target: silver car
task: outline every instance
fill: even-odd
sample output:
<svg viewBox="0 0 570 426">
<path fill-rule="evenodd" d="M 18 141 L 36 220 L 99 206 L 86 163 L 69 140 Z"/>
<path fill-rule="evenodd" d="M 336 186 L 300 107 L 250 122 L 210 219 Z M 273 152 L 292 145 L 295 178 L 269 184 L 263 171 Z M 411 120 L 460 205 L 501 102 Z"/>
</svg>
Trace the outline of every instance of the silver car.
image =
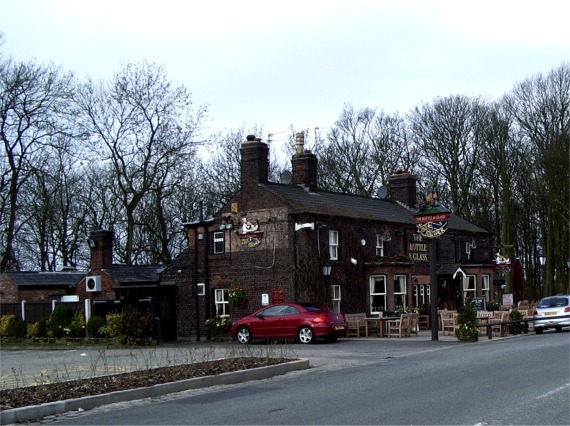
<svg viewBox="0 0 570 426">
<path fill-rule="evenodd" d="M 543 298 L 536 307 L 533 313 L 533 323 L 536 334 L 542 334 L 545 329 L 553 328 L 558 332 L 562 331 L 562 327 L 570 326 L 570 295 L 562 295 L 560 296 L 554 296 Z"/>
</svg>

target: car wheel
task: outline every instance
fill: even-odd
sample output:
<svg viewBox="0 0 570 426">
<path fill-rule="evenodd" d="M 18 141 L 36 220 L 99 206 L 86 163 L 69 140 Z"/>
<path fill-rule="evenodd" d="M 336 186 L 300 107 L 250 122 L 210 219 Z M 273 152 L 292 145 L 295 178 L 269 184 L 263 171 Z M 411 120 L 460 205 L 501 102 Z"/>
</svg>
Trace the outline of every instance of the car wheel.
<svg viewBox="0 0 570 426">
<path fill-rule="evenodd" d="M 246 344 L 251 343 L 252 337 L 250 330 L 246 327 L 240 327 L 237 332 L 236 337 L 239 343 L 244 344 Z"/>
<path fill-rule="evenodd" d="M 556 332 L 560 332 L 562 331 L 562 327 L 560 326 L 556 326 L 555 328 Z"/>
<path fill-rule="evenodd" d="M 542 327 L 535 327 L 535 333 L 539 335 L 543 333 L 543 331 L 544 331 Z"/>
<path fill-rule="evenodd" d="M 299 329 L 298 334 L 298 341 L 301 343 L 306 344 L 313 343 L 314 341 L 314 334 L 312 329 L 308 326 L 304 326 Z"/>
</svg>

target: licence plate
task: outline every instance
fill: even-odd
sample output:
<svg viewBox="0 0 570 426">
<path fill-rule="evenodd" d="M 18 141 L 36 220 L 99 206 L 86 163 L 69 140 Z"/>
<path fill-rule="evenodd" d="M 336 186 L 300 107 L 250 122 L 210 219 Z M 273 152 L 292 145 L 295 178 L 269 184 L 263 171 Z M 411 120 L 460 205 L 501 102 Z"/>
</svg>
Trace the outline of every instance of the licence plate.
<svg viewBox="0 0 570 426">
<path fill-rule="evenodd" d="M 543 314 L 546 316 L 553 316 L 559 314 L 556 312 L 547 312 Z"/>
<path fill-rule="evenodd" d="M 337 326 L 336 325 L 335 330 L 343 330 L 346 328 L 343 326 Z"/>
</svg>

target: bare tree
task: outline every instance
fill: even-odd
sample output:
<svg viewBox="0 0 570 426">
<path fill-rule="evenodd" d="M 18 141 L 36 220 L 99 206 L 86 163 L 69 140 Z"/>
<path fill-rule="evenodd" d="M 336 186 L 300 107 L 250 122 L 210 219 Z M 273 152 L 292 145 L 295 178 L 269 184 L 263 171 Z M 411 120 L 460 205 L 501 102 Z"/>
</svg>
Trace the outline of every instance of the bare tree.
<svg viewBox="0 0 570 426">
<path fill-rule="evenodd" d="M 77 104 L 82 113 L 81 122 L 92 157 L 112 167 L 113 185 L 107 188 L 120 202 L 125 220 L 114 230 L 121 245 L 117 252 L 128 265 L 132 263 L 135 243 L 137 210 L 144 198 L 155 193 L 159 184 L 178 161 L 190 167 L 195 154 L 195 139 L 205 112 L 204 107 L 193 111 L 189 92 L 182 86 L 174 87 L 166 78 L 163 68 L 146 62 L 139 64 L 127 64 L 111 81 L 97 84 L 90 81 L 82 87 L 77 98 Z"/>
<path fill-rule="evenodd" d="M 351 105 L 346 105 L 334 127 L 329 131 L 326 144 L 320 153 L 319 171 L 320 179 L 319 185 L 324 189 L 369 196 L 374 195 L 380 186 L 386 184 L 388 176 L 400 167 L 411 170 L 417 159 L 417 153 L 410 140 L 408 131 L 404 119 L 396 115 L 391 116 L 382 112 L 378 114 L 374 109 L 366 108 L 356 111 Z"/>
<path fill-rule="evenodd" d="M 534 156 L 534 165 L 537 175 L 536 197 L 538 202 L 536 208 L 539 213 L 540 227 L 540 241 L 535 242 L 547 255 L 545 294 L 553 294 L 560 291 L 570 292 L 568 273 L 566 262 L 569 257 L 570 211 L 570 73 L 570 63 L 565 62 L 545 76 L 539 74 L 516 85 L 512 92 L 505 97 L 505 102 L 525 138 L 531 144 Z M 536 264 L 538 252 L 533 259 Z"/>
<path fill-rule="evenodd" d="M 61 148 L 43 151 L 46 160 L 41 169 L 37 168 L 24 185 L 21 192 L 21 202 L 26 206 L 31 218 L 22 227 L 17 239 L 20 246 L 27 249 L 20 252 L 20 257 L 28 267 L 32 265 L 42 271 L 53 271 L 65 266 L 76 267 L 82 244 L 81 238 L 84 229 L 85 207 L 81 200 L 80 195 L 83 189 L 81 176 L 74 164 L 75 159 L 68 153 L 72 151 L 73 140 L 67 138 L 66 142 L 60 141 Z"/>
<path fill-rule="evenodd" d="M 470 204 L 470 195 L 476 185 L 480 163 L 481 147 L 484 143 L 487 132 L 489 107 L 479 98 L 470 98 L 465 96 L 457 95 L 444 98 L 438 98 L 432 103 L 425 103 L 420 107 L 416 107 L 410 115 L 410 119 L 416 142 L 422 151 L 423 165 L 428 176 L 434 180 L 439 180 L 440 192 L 448 192 L 449 202 L 454 213 L 468 220 L 472 219 Z"/>
<path fill-rule="evenodd" d="M 14 239 L 25 223 L 31 219 L 30 210 L 20 203 L 20 193 L 23 187 L 36 171 L 42 169 L 47 157 L 46 153 L 59 141 L 58 136 L 67 133 L 66 123 L 65 119 L 68 113 L 68 102 L 72 94 L 73 87 L 73 77 L 69 74 L 63 74 L 60 69 L 51 65 L 45 66 L 0 58 L 0 136 L 4 149 L 1 167 L 0 218 L 2 250 L 0 261 L 0 271 L 19 269 L 19 261 L 15 255 Z"/>
</svg>

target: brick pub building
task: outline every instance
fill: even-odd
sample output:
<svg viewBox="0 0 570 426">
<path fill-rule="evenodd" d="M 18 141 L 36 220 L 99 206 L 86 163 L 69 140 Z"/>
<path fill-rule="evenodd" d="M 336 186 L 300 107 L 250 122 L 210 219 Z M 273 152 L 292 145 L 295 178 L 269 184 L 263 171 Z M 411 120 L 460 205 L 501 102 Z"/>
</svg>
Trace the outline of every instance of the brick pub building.
<svg viewBox="0 0 570 426">
<path fill-rule="evenodd" d="M 268 145 L 251 135 L 241 146 L 241 189 L 215 217 L 184 224 L 188 237 L 188 248 L 160 274 L 160 285 L 176 289 L 170 303 L 175 303 L 177 338 L 191 338 L 204 333 L 204 323 L 209 317 L 222 316 L 236 319 L 267 304 L 287 300 L 310 301 L 345 313 L 364 312 L 368 315 L 429 304 L 430 288 L 430 264 L 428 243 L 417 231 L 414 218 L 418 203 L 417 178 L 402 170 L 389 177 L 388 187 L 375 198 L 349 195 L 318 190 L 317 157 L 304 148 L 303 135 L 298 133 L 290 178 L 280 183 L 269 182 Z M 438 305 L 442 308 L 457 309 L 469 297 L 494 298 L 493 277 L 494 267 L 492 234 L 456 216 L 451 214 L 446 234 L 437 239 L 437 267 Z M 229 304 L 229 293 L 237 289 L 245 294 L 245 305 L 237 307 Z"/>
</svg>

